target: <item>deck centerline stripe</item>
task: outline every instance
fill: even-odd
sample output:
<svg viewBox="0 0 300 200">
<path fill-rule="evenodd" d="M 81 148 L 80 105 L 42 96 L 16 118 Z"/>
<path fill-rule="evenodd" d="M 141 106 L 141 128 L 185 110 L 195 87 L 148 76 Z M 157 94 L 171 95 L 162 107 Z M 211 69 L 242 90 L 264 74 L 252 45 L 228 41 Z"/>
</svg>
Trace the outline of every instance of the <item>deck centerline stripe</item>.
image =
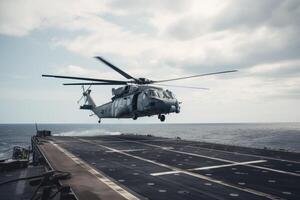
<svg viewBox="0 0 300 200">
<path fill-rule="evenodd" d="M 80 166 L 84 168 L 90 173 L 95 176 L 99 180 L 115 191 L 126 199 L 131 200 L 139 200 L 139 198 L 135 196 L 112 181 L 103 174 L 93 168 L 88 164 L 74 155 L 70 152 L 60 146 L 52 141 L 49 142 L 56 147 L 56 148 L 62 152 L 76 163 L 80 165 Z"/>
<path fill-rule="evenodd" d="M 217 165 L 213 166 L 201 167 L 197 168 L 187 169 L 187 171 L 198 171 L 212 169 L 222 168 L 234 166 L 244 165 L 257 163 L 268 162 L 265 160 L 254 160 L 256 161 L 251 161 L 235 163 L 231 164 Z M 169 175 L 167 174 L 181 173 L 177 171 L 167 171 L 165 172 L 151 173 L 152 176 Z"/>
<path fill-rule="evenodd" d="M 100 147 L 108 149 L 127 156 L 147 162 L 151 163 L 170 169 L 174 171 L 178 171 L 185 174 L 215 183 L 232 188 L 238 190 L 256 195 L 265 197 L 269 199 L 276 200 L 283 200 L 282 198 L 272 195 L 262 192 L 258 191 L 248 188 L 243 187 L 243 188 L 223 182 L 223 181 L 215 179 L 202 175 L 192 172 L 182 169 L 168 165 L 151 160 L 137 156 L 124 152 L 118 150 L 92 141 L 79 138 L 74 138 L 84 142 L 96 145 Z"/>
<path fill-rule="evenodd" d="M 147 145 L 145 146 L 150 146 L 163 149 L 163 150 L 178 153 L 188 155 L 205 158 L 213 160 L 216 160 L 224 162 L 233 163 L 238 163 L 238 162 L 230 160 L 218 158 L 207 156 L 199 154 L 187 152 L 170 149 L 167 149 L 162 146 L 145 143 L 136 141 L 132 141 L 128 140 L 126 141 L 136 143 Z M 300 177 L 300 174 L 295 173 L 286 171 L 280 170 L 264 167 L 257 166 L 255 165 L 246 164 L 244 165 L 250 167 L 255 168 L 262 169 L 271 171 L 279 173 L 286 174 L 294 176 L 296 176 Z"/>
</svg>

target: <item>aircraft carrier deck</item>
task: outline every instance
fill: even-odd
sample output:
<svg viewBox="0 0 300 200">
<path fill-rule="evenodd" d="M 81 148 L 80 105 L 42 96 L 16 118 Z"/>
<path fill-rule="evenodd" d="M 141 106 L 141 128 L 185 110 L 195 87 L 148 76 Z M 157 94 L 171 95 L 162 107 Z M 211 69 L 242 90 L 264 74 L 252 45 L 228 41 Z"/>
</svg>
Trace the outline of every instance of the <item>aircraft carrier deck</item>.
<svg viewBox="0 0 300 200">
<path fill-rule="evenodd" d="M 116 135 L 114 136 L 80 137 L 55 136 L 37 138 L 36 146 L 50 165 L 52 169 L 70 172 L 71 178 L 62 180 L 60 184 L 70 186 L 77 199 L 128 199 L 132 200 L 141 199 L 170 199 L 174 200 L 191 199 L 203 199 L 207 200 L 214 199 L 289 199 L 300 200 L 300 153 L 241 147 L 175 139 L 162 138 L 150 136 L 126 135 Z"/>
</svg>

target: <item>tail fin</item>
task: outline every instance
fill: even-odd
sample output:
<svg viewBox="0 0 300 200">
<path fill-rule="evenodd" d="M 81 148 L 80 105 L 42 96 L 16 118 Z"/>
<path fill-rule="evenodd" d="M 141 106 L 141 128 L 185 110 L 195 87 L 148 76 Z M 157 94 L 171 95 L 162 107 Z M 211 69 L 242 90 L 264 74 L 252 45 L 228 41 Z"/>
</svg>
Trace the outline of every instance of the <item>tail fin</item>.
<svg viewBox="0 0 300 200">
<path fill-rule="evenodd" d="M 80 106 L 80 110 L 81 109 L 93 110 L 96 106 L 96 103 L 95 105 L 94 101 L 90 95 L 91 91 L 89 88 L 88 90 L 84 91 L 83 92 L 83 96 L 85 100 L 85 101 L 84 105 Z"/>
</svg>

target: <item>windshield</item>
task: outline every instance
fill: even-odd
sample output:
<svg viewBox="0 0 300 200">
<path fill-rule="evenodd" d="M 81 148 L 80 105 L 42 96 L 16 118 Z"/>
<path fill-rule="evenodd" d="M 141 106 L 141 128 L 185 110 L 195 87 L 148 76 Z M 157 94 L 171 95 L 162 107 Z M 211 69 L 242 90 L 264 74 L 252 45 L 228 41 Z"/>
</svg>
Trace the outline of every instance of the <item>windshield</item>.
<svg viewBox="0 0 300 200">
<path fill-rule="evenodd" d="M 171 99 L 174 99 L 175 98 L 172 92 L 168 90 L 165 91 Z"/>
<path fill-rule="evenodd" d="M 163 95 L 163 91 L 162 90 L 158 90 L 156 91 L 159 98 L 163 98 L 164 96 Z"/>
<path fill-rule="evenodd" d="M 145 93 L 150 97 L 156 97 L 164 99 L 174 99 L 174 97 L 171 91 L 167 90 L 166 91 L 162 90 L 156 90 L 150 89 Z"/>
<path fill-rule="evenodd" d="M 153 90 L 148 90 L 147 93 L 148 96 L 152 97 L 156 97 L 157 95 L 155 91 Z"/>
<path fill-rule="evenodd" d="M 163 91 L 163 98 L 171 99 L 169 98 L 171 98 L 167 92 L 165 91 Z"/>
</svg>

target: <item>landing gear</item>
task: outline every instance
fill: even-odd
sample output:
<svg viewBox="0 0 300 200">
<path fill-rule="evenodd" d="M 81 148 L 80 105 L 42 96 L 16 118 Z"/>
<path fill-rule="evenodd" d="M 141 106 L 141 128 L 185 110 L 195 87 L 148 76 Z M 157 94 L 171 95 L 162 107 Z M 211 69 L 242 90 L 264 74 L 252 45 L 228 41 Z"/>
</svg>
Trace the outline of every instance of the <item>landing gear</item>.
<svg viewBox="0 0 300 200">
<path fill-rule="evenodd" d="M 158 120 L 159 118 L 161 122 L 164 122 L 165 120 L 165 115 L 158 115 Z"/>
<path fill-rule="evenodd" d="M 132 119 L 135 120 L 138 118 L 137 114 L 135 113 L 134 112 Z"/>
<path fill-rule="evenodd" d="M 99 125 L 101 123 L 101 119 L 99 119 L 98 121 Z"/>
</svg>

